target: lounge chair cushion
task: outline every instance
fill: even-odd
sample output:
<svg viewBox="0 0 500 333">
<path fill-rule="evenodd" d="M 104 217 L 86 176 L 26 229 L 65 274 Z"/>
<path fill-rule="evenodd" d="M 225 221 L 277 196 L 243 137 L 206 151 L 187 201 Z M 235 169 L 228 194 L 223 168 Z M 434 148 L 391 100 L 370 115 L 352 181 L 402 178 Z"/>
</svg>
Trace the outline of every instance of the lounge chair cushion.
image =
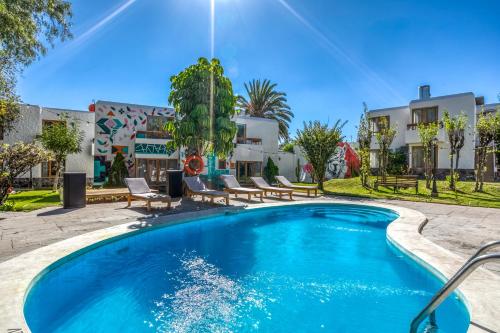
<svg viewBox="0 0 500 333">
<path fill-rule="evenodd" d="M 317 186 L 315 185 L 303 186 L 305 185 L 295 185 L 289 181 L 286 177 L 282 176 L 276 176 L 275 178 L 284 186 L 289 188 L 302 189 L 309 189 L 314 190 L 312 189 L 317 189 Z"/>
<path fill-rule="evenodd" d="M 221 175 L 221 179 L 223 180 L 225 186 L 230 189 L 238 188 L 242 188 L 241 186 L 233 175 Z"/>
<path fill-rule="evenodd" d="M 193 176 L 195 177 L 185 177 L 184 180 L 185 183 L 191 191 L 195 192 L 202 191 L 207 191 L 208 189 L 198 176 Z"/>
<path fill-rule="evenodd" d="M 208 189 L 198 176 L 193 176 L 195 177 L 186 177 L 184 178 L 184 182 L 191 192 L 198 194 L 203 195 L 213 196 L 228 197 L 228 193 L 220 191 L 212 190 Z"/>
<path fill-rule="evenodd" d="M 291 192 L 293 191 L 290 189 L 283 188 L 271 186 L 261 177 L 250 177 L 250 178 L 258 188 L 269 191 L 280 192 L 286 193 Z"/>
<path fill-rule="evenodd" d="M 131 194 L 136 195 L 134 194 L 148 193 L 152 193 L 151 189 L 149 187 L 146 182 L 147 181 L 143 178 L 125 178 L 125 182 Z"/>
</svg>

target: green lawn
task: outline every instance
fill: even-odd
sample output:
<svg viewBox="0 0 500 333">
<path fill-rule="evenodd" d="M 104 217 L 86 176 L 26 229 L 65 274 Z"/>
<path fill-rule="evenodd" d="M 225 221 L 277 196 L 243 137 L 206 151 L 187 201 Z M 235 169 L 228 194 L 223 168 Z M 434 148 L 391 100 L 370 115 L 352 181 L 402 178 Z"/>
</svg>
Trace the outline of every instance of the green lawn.
<svg viewBox="0 0 500 333">
<path fill-rule="evenodd" d="M 424 180 L 419 180 L 419 193 L 415 194 L 415 188 L 401 189 L 398 192 L 394 193 L 392 188 L 379 187 L 378 191 L 371 188 L 366 189 L 361 186 L 359 178 L 352 178 L 350 179 L 334 179 L 329 181 L 324 184 L 324 193 L 326 194 L 359 197 L 387 199 L 395 199 L 411 201 L 416 201 L 474 206 L 500 208 L 500 183 L 485 183 L 484 192 L 473 192 L 474 186 L 474 182 L 468 181 L 459 182 L 457 188 L 457 192 L 450 191 L 447 187 L 448 183 L 445 181 L 437 181 L 439 196 L 433 199 L 430 195 L 430 190 L 426 189 Z M 373 184 L 373 178 L 370 183 Z"/>
<path fill-rule="evenodd" d="M 0 206 L 0 210 L 5 211 L 30 211 L 46 207 L 53 206 L 57 206 L 60 204 L 60 200 L 59 193 L 51 190 L 34 190 L 32 191 L 25 191 L 9 195 L 9 196 L 4 206 Z"/>
</svg>

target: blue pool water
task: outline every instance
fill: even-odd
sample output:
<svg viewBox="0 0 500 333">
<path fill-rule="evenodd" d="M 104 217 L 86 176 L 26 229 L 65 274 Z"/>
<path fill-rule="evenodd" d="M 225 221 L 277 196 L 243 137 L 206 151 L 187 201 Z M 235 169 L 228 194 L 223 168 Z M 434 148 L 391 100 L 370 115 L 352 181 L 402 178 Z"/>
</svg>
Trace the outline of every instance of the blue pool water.
<svg viewBox="0 0 500 333">
<path fill-rule="evenodd" d="M 442 283 L 389 244 L 385 236 L 386 226 L 398 216 L 394 212 L 378 208 L 354 205 L 311 204 L 253 210 L 236 214 L 218 216 L 135 234 L 79 254 L 43 274 L 30 290 L 25 303 L 25 315 L 32 332 L 107 332 L 372 332 L 408 332 L 410 321 L 429 300 Z M 452 297 L 436 312 L 440 332 L 455 333 L 466 332 L 470 320 L 465 307 L 456 297 Z"/>
</svg>

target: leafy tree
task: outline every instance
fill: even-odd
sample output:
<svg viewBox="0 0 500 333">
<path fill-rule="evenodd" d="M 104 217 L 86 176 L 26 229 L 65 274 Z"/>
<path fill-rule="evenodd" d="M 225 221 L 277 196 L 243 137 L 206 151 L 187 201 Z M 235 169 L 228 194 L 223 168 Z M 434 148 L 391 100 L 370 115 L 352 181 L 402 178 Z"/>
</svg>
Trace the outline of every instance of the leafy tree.
<svg viewBox="0 0 500 333">
<path fill-rule="evenodd" d="M 459 178 L 455 174 L 455 167 L 458 168 L 458 163 L 459 153 L 464 144 L 465 136 L 465 129 L 467 125 L 467 116 L 463 113 L 457 116 L 451 117 L 448 111 L 445 111 L 443 117 L 444 127 L 448 136 L 450 147 L 450 189 L 455 191 L 456 187 L 455 179 Z M 456 157 L 455 163 L 454 165 L 454 160 Z"/>
<path fill-rule="evenodd" d="M 0 148 L 0 205 L 3 205 L 9 194 L 10 190 L 13 186 L 15 178 L 29 171 L 33 167 L 41 163 L 49 158 L 49 154 L 43 150 L 40 146 L 32 143 L 24 143 L 20 142 L 13 145 L 3 144 Z"/>
<path fill-rule="evenodd" d="M 372 136 L 373 134 L 371 130 L 370 125 L 368 114 L 368 108 L 366 104 L 367 103 L 363 103 L 364 108 L 364 112 L 361 116 L 358 128 L 357 139 L 359 147 L 360 164 L 360 177 L 362 186 L 366 187 L 369 186 L 368 182 L 370 174 L 370 152 Z"/>
<path fill-rule="evenodd" d="M 300 164 L 300 159 L 297 159 L 297 164 L 295 170 L 296 181 L 299 182 L 300 182 L 300 177 L 302 168 Z"/>
<path fill-rule="evenodd" d="M 484 113 L 480 113 L 477 119 L 476 126 L 476 132 L 478 136 L 479 145 L 476 149 L 477 154 L 476 171 L 475 169 L 476 175 L 475 191 L 483 192 L 484 174 L 487 156 L 488 153 L 494 151 L 492 144 L 500 131 L 500 113 L 494 114 L 489 112 L 486 116 Z"/>
<path fill-rule="evenodd" d="M 268 157 L 267 164 L 264 168 L 264 175 L 266 179 L 269 183 L 274 183 L 275 181 L 275 176 L 279 175 L 279 169 L 278 167 L 271 158 L 272 157 Z"/>
<path fill-rule="evenodd" d="M 289 124 L 294 116 L 294 115 L 287 103 L 286 93 L 282 92 L 276 91 L 277 84 L 273 83 L 266 79 L 261 82 L 260 80 L 254 80 L 244 84 L 249 100 L 242 96 L 238 96 L 238 107 L 248 115 L 255 117 L 259 117 L 273 119 L 277 121 L 279 126 L 279 135 L 280 139 L 286 141 L 289 137 Z"/>
<path fill-rule="evenodd" d="M 294 153 L 294 146 L 295 146 L 294 142 L 290 141 L 287 141 L 289 142 L 284 143 L 281 148 L 284 152 Z"/>
<path fill-rule="evenodd" d="M 426 187 L 430 190 L 431 182 L 431 177 L 433 172 L 434 166 L 434 159 L 432 159 L 432 151 L 434 148 L 435 143 L 434 142 L 438 134 L 439 128 L 437 123 L 432 122 L 427 124 L 423 123 L 418 124 L 418 132 L 423 149 L 424 166 L 425 170 L 426 183 Z"/>
<path fill-rule="evenodd" d="M 388 159 L 389 155 L 390 147 L 397 133 L 397 129 L 393 126 L 389 126 L 387 119 L 384 117 L 382 117 L 378 125 L 379 126 L 379 130 L 375 135 L 377 142 L 379 145 L 379 172 L 384 180 L 387 175 Z"/>
<path fill-rule="evenodd" d="M 83 140 L 83 133 L 76 122 L 70 120 L 66 117 L 61 117 L 61 121 L 47 126 L 43 128 L 42 133 L 39 139 L 43 147 L 51 152 L 55 161 L 56 171 L 53 187 L 54 191 L 57 190 L 61 172 L 64 167 L 64 163 L 69 154 L 75 154 L 82 151 L 81 144 Z"/>
<path fill-rule="evenodd" d="M 115 155 L 115 157 L 113 163 L 110 169 L 109 183 L 112 185 L 117 186 L 121 186 L 125 185 L 124 180 L 129 175 L 127 166 L 126 165 L 124 156 L 119 152 Z"/>
<path fill-rule="evenodd" d="M 301 130 L 297 130 L 297 137 L 296 142 L 312 166 L 314 178 L 318 181 L 319 188 L 323 191 L 323 185 L 325 178 L 325 173 L 327 168 L 328 162 L 336 152 L 338 143 L 343 140 L 342 129 L 346 122 L 342 123 L 338 120 L 331 129 L 327 124 L 322 124 L 318 121 L 304 123 L 304 128 Z"/>
<path fill-rule="evenodd" d="M 205 58 L 200 58 L 196 64 L 190 66 L 178 74 L 171 77 L 171 92 L 169 96 L 169 102 L 173 105 L 178 116 L 175 120 L 167 123 L 166 128 L 171 134 L 173 140 L 166 144 L 172 148 L 187 147 L 187 155 L 203 155 L 207 152 L 213 153 L 220 158 L 226 157 L 233 149 L 233 140 L 237 131 L 237 126 L 231 119 L 236 113 L 236 98 L 233 93 L 231 81 L 224 74 L 223 68 L 218 60 L 214 59 L 210 62 Z M 211 86 L 211 78 L 212 74 L 214 95 L 213 106 L 213 121 L 210 116 Z"/>
<path fill-rule="evenodd" d="M 56 40 L 65 40 L 71 36 L 70 30 L 71 6 L 70 1 L 58 0 L 43 1 L 35 0 L 0 0 L 0 126 L 6 131 L 12 129 L 12 123 L 19 114 L 19 97 L 15 94 L 16 80 L 24 68 L 40 57 L 46 54 L 48 45 L 53 46 Z"/>
</svg>

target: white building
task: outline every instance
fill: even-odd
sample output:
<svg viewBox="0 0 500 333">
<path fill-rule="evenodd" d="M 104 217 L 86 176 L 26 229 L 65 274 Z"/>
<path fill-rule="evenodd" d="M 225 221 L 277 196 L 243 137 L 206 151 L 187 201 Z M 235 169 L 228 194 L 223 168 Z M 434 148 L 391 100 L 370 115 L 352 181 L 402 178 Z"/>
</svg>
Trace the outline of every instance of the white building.
<svg viewBox="0 0 500 333">
<path fill-rule="evenodd" d="M 65 163 L 65 170 L 72 172 L 85 172 L 89 183 L 102 184 L 106 181 L 115 156 L 119 152 L 123 155 L 131 177 L 144 177 L 152 186 L 166 182 L 166 170 L 182 168 L 181 162 L 186 158 L 183 149 L 169 151 L 165 144 L 171 138 L 163 129 L 163 124 L 174 117 L 174 110 L 170 108 L 103 101 L 97 101 L 92 107 L 92 112 L 57 109 L 30 105 L 21 105 L 21 116 L 14 125 L 14 129 L 5 134 L 2 142 L 10 144 L 17 142 L 33 142 L 42 132 L 43 127 L 60 120 L 63 115 L 70 121 L 76 121 L 84 134 L 81 153 L 70 155 Z M 306 163 L 302 157 L 295 154 L 279 151 L 278 123 L 274 120 L 237 115 L 233 120 L 238 125 L 238 131 L 234 141 L 234 150 L 226 160 L 215 160 L 215 174 L 233 174 L 243 183 L 248 183 L 251 176 L 262 176 L 269 156 L 279 168 L 281 174 L 292 180 L 296 180 L 295 173 L 298 158 L 302 166 Z M 50 187 L 55 175 L 52 161 L 47 161 L 35 167 L 28 173 L 17 179 L 16 186 L 25 187 L 31 184 L 35 187 Z M 207 174 L 209 162 L 205 159 L 205 168 L 202 174 Z"/>
<path fill-rule="evenodd" d="M 67 171 L 84 172 L 87 174 L 88 182 L 92 182 L 94 170 L 93 165 L 94 114 L 89 112 L 42 107 L 34 105 L 21 105 L 20 116 L 16 121 L 12 130 L 6 133 L 0 139 L 2 143 L 10 144 L 14 144 L 18 142 L 33 142 L 42 132 L 43 127 L 60 120 L 62 116 L 67 116 L 68 120 L 77 122 L 84 135 L 82 146 L 82 151 L 78 154 L 70 155 L 65 162 L 65 166 Z M 16 186 L 26 187 L 31 184 L 35 187 L 47 187 L 51 186 L 55 173 L 53 161 L 48 161 L 37 166 L 33 167 L 31 171 L 21 176 L 17 180 Z"/>
<path fill-rule="evenodd" d="M 484 98 L 476 96 L 470 92 L 436 97 L 430 97 L 430 86 L 420 86 L 419 91 L 419 99 L 410 101 L 408 105 L 381 109 L 369 110 L 369 116 L 373 132 L 377 132 L 381 119 L 385 116 L 390 126 L 396 126 L 397 134 L 390 148 L 393 150 L 400 149 L 406 152 L 409 170 L 412 174 L 422 174 L 424 169 L 422 147 L 416 126 L 421 123 L 438 122 L 440 129 L 437 137 L 438 147 L 433 154 L 437 167 L 438 175 L 442 176 L 449 171 L 450 165 L 449 157 L 450 153 L 449 141 L 442 123 L 443 114 L 447 110 L 452 117 L 462 113 L 467 116 L 468 124 L 465 130 L 465 140 L 464 145 L 460 152 L 458 170 L 462 175 L 470 178 L 474 176 L 475 152 L 475 126 L 477 114 L 485 110 L 495 109 L 496 104 L 484 105 Z M 372 168 L 378 168 L 378 151 L 379 147 L 374 135 L 371 148 L 372 149 L 371 158 Z M 489 166 L 491 174 L 496 173 L 497 164 L 492 160 Z"/>
</svg>

